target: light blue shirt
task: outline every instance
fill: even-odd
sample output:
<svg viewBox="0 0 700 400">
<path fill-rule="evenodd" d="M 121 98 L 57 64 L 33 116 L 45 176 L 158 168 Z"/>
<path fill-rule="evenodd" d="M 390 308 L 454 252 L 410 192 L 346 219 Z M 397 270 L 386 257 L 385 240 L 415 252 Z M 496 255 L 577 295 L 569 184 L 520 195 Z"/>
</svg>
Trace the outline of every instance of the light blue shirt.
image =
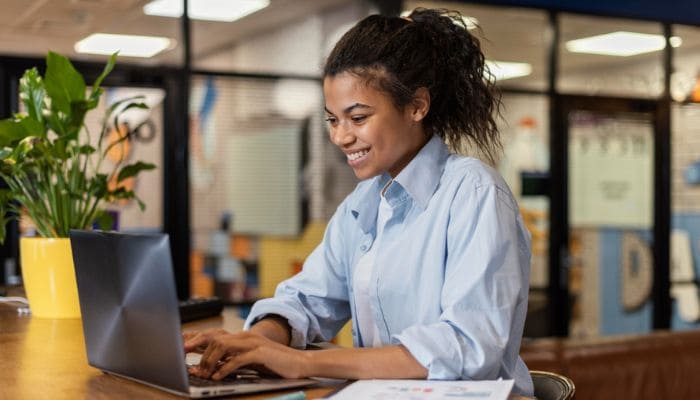
<svg viewBox="0 0 700 400">
<path fill-rule="evenodd" d="M 518 207 L 507 186 L 497 172 L 473 158 L 451 155 L 440 138 L 434 136 L 398 175 L 384 194 L 394 212 L 385 225 L 381 243 L 375 243 L 377 216 L 381 190 L 391 179 L 385 174 L 359 183 L 355 190 L 341 203 L 328 225 L 322 242 L 307 259 L 301 272 L 277 286 L 274 298 L 257 301 L 246 322 L 246 328 L 267 314 L 277 314 L 287 319 L 292 329 L 291 346 L 303 348 L 307 343 L 330 340 L 355 313 L 352 279 L 356 263 L 372 246 L 376 246 L 376 261 L 370 281 L 370 302 L 373 318 L 379 329 L 382 344 L 403 345 L 428 371 L 428 379 L 452 380 L 515 379 L 514 393 L 532 396 L 533 392 L 529 371 L 518 355 L 527 308 L 530 252 L 530 236 L 521 219 Z M 352 328 L 355 347 L 364 343 L 354 317 Z"/>
</svg>

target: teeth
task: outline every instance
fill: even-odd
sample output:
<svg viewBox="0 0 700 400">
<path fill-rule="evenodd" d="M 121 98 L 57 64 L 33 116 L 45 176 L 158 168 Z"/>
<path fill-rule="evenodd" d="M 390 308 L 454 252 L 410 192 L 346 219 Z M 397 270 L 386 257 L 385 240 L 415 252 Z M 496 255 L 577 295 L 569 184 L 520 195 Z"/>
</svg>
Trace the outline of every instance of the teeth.
<svg viewBox="0 0 700 400">
<path fill-rule="evenodd" d="M 352 153 L 347 155 L 347 158 L 352 161 L 364 156 L 365 155 L 368 153 L 368 150 L 363 150 L 358 152 Z"/>
</svg>

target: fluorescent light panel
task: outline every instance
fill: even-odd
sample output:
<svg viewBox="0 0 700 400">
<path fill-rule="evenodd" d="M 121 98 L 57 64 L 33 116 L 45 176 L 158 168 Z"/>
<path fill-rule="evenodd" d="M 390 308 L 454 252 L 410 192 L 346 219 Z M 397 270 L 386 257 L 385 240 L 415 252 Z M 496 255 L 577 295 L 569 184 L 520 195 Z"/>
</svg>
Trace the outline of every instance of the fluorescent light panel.
<svg viewBox="0 0 700 400">
<path fill-rule="evenodd" d="M 77 42 L 74 47 L 77 52 L 82 53 L 110 55 L 118 51 L 120 56 L 142 57 L 146 58 L 151 57 L 170 47 L 173 40 L 163 37 L 109 34 L 103 33 L 95 33 Z"/>
<path fill-rule="evenodd" d="M 269 0 L 190 0 L 188 3 L 188 16 L 192 19 L 231 22 L 269 6 Z M 183 13 L 183 0 L 154 0 L 144 6 L 143 9 L 144 13 L 148 15 L 170 17 L 180 17 Z"/>
<path fill-rule="evenodd" d="M 532 67 L 529 63 L 513 62 L 499 61 L 487 60 L 486 65 L 497 81 L 530 75 L 532 72 Z"/>
<path fill-rule="evenodd" d="M 621 56 L 625 57 L 662 50 L 666 44 L 665 38 L 661 35 L 640 33 L 623 31 L 609 33 L 595 36 L 573 40 L 566 42 L 566 49 L 571 52 L 616 56 Z M 681 45 L 682 41 L 680 37 L 673 37 L 669 39 L 673 48 Z"/>
</svg>

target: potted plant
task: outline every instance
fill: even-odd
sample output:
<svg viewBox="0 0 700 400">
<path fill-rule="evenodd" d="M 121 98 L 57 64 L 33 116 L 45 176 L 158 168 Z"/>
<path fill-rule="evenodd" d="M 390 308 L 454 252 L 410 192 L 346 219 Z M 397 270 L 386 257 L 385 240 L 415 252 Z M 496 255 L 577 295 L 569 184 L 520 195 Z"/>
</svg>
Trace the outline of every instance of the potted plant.
<svg viewBox="0 0 700 400">
<path fill-rule="evenodd" d="M 128 165 L 118 162 L 108 171 L 104 171 L 103 161 L 109 151 L 129 140 L 128 133 L 111 142 L 107 142 L 107 134 L 113 129 L 119 130 L 119 114 L 130 108 L 147 108 L 137 97 L 122 100 L 106 108 L 100 132 L 89 132 L 85 125 L 86 114 L 97 107 L 103 93 L 101 82 L 112 70 L 116 60 L 116 54 L 112 55 L 88 93 L 84 78 L 66 57 L 50 51 L 46 58 L 46 71 L 43 78 L 35 67 L 26 71 L 20 80 L 19 93 L 25 111 L 0 121 L 0 178 L 5 181 L 0 193 L 0 241 L 4 241 L 6 222 L 24 215 L 32 221 L 40 238 L 20 238 L 20 257 L 25 288 L 33 315 L 47 317 L 79 317 L 79 308 L 68 233 L 70 229 L 88 229 L 95 223 L 105 226 L 110 226 L 110 216 L 103 208 L 106 202 L 124 199 L 135 199 L 143 211 L 144 205 L 131 190 L 119 184 L 126 179 L 137 176 L 140 172 L 155 168 L 153 164 L 138 161 Z"/>
</svg>

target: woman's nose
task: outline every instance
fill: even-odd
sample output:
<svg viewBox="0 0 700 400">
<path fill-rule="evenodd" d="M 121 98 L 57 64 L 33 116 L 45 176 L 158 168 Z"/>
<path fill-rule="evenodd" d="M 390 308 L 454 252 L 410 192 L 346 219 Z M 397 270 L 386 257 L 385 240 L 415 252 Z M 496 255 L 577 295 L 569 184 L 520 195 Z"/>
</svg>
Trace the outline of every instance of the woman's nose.
<svg viewBox="0 0 700 400">
<path fill-rule="evenodd" d="M 351 131 L 351 130 L 344 126 L 344 124 L 340 124 L 331 131 L 331 135 L 332 135 L 331 139 L 335 145 L 342 147 L 350 144 L 354 141 L 354 136 Z"/>
</svg>

